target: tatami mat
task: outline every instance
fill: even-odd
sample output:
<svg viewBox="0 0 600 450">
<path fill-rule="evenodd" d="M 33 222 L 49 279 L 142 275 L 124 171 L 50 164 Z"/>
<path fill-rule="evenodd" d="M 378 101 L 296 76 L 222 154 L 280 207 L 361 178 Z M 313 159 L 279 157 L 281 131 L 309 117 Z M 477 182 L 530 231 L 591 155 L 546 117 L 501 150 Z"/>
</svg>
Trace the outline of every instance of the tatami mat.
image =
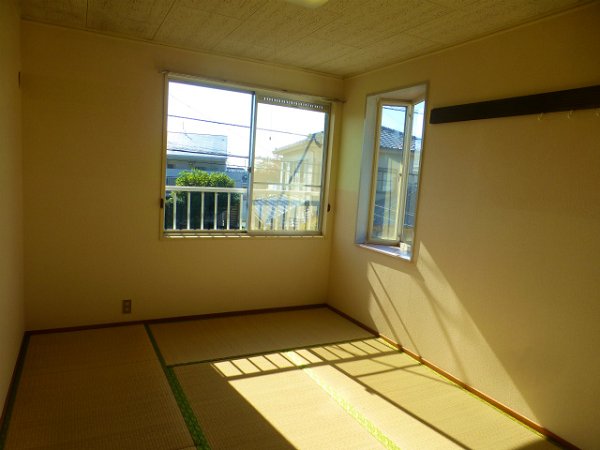
<svg viewBox="0 0 600 450">
<path fill-rule="evenodd" d="M 228 381 L 212 364 L 203 364 L 178 367 L 175 371 L 212 449 L 347 449 L 371 449 L 382 448 L 372 435 L 347 413 L 323 390 L 301 371 L 274 373 Z"/>
<path fill-rule="evenodd" d="M 213 449 L 434 449 L 470 448 L 477 449 L 542 449 L 555 447 L 539 435 L 396 349 L 326 308 L 313 308 L 304 310 L 236 316 L 144 326 L 125 326 L 92 330 L 31 336 L 9 421 L 5 450 L 28 449 L 66 450 L 75 449 L 167 449 L 190 450 L 208 442 Z"/>
<path fill-rule="evenodd" d="M 344 448 L 435 449 L 471 448 L 478 449 L 557 448 L 542 437 L 404 354 L 393 349 L 380 339 L 371 338 L 351 342 L 242 357 L 210 363 L 187 365 L 175 368 L 175 372 L 208 440 L 214 448 Z M 370 437 L 357 430 L 356 424 L 369 433 Z"/>
<path fill-rule="evenodd" d="M 36 335 L 31 338 L 11 417 L 5 449 L 78 449 L 180 449 L 192 446 L 193 442 L 145 331 L 141 325 L 65 333 Z"/>
<path fill-rule="evenodd" d="M 370 337 L 372 335 L 327 308 L 313 308 L 302 310 L 257 314 L 168 323 L 152 325 L 151 329 L 168 365 L 215 360 L 234 356 L 251 354 Z"/>
<path fill-rule="evenodd" d="M 330 363 L 307 369 L 313 373 L 313 377 L 325 385 L 334 386 L 337 392 L 369 419 L 374 425 L 403 449 L 418 448 L 436 448 L 513 449 L 530 447 L 556 449 L 551 443 L 531 430 L 416 361 L 412 358 L 391 348 L 378 354 L 364 351 L 362 344 L 373 344 L 373 339 L 361 343 L 343 344 L 310 349 L 311 354 Z"/>
</svg>

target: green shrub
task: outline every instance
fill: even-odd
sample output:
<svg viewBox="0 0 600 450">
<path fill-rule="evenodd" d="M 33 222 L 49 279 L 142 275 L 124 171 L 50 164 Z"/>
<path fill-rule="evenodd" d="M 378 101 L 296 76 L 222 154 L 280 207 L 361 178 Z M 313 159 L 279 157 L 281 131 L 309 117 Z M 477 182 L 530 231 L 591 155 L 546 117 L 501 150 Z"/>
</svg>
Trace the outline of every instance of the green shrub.
<svg viewBox="0 0 600 450">
<path fill-rule="evenodd" d="M 235 187 L 235 181 L 223 172 L 205 172 L 198 169 L 192 169 L 180 172 L 174 183 L 178 186 L 195 186 L 218 187 Z"/>
<path fill-rule="evenodd" d="M 209 186 L 214 187 L 234 187 L 236 182 L 224 173 L 214 172 L 209 174 L 209 182 L 210 182 Z"/>
<path fill-rule="evenodd" d="M 178 186 L 211 186 L 211 174 L 197 169 L 193 169 L 180 172 L 174 183 Z"/>
</svg>

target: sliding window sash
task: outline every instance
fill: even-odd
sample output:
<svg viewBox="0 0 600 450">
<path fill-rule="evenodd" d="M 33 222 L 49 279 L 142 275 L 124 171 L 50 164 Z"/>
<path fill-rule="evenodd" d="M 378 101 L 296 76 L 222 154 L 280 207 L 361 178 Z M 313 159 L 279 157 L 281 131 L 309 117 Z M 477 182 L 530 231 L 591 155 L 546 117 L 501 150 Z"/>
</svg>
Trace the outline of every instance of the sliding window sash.
<svg viewBox="0 0 600 450">
<path fill-rule="evenodd" d="M 326 194 L 326 180 L 329 151 L 329 134 L 331 107 L 329 103 L 315 101 L 310 97 L 299 99 L 298 96 L 290 97 L 283 95 L 257 92 L 253 119 L 253 140 L 251 162 L 252 172 L 249 199 L 248 235 L 280 236 L 322 236 L 324 219 Z M 319 206 L 316 212 L 318 216 L 315 230 L 309 230 L 259 229 L 255 228 L 253 199 L 256 198 L 254 184 L 256 165 L 256 134 L 258 126 L 260 104 L 324 113 L 321 162 L 321 173 L 319 179 Z"/>
</svg>

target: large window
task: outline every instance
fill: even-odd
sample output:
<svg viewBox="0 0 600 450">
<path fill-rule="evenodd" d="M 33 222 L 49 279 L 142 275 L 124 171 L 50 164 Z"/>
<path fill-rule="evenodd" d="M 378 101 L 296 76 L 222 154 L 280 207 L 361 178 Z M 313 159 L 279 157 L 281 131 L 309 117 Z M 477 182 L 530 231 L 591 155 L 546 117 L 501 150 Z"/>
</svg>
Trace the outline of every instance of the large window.
<svg viewBox="0 0 600 450">
<path fill-rule="evenodd" d="M 357 231 L 357 243 L 370 248 L 411 260 L 415 237 L 416 214 L 423 136 L 423 127 L 425 111 L 425 85 L 416 87 L 370 96 L 367 100 L 367 115 L 365 125 L 365 139 L 363 149 L 363 162 Z"/>
<path fill-rule="evenodd" d="M 283 235 L 290 234 L 314 235 L 321 233 L 323 216 L 323 201 L 328 136 L 329 104 L 308 99 L 202 83 L 185 78 L 169 77 L 167 85 L 168 96 L 166 128 L 165 177 L 162 224 L 165 235 L 189 235 L 242 233 Z"/>
</svg>

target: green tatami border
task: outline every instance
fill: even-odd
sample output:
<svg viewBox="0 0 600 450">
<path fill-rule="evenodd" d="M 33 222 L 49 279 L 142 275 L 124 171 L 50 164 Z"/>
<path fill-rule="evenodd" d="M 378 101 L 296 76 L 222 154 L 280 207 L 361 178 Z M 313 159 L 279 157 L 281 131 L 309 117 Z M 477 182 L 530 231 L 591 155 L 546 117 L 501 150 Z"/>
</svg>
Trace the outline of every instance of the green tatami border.
<svg viewBox="0 0 600 450">
<path fill-rule="evenodd" d="M 173 369 L 165 364 L 165 361 L 152 332 L 148 324 L 144 324 L 146 332 L 167 379 L 170 387 L 187 427 L 195 445 L 198 450 L 209 450 L 210 446 L 200 426 L 191 406 L 179 381 Z"/>
</svg>

